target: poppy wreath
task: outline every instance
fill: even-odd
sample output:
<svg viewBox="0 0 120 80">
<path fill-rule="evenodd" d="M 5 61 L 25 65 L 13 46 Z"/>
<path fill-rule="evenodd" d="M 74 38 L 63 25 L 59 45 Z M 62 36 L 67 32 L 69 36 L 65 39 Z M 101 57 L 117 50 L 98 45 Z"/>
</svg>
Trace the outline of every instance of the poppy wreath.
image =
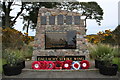
<svg viewBox="0 0 120 80">
<path fill-rule="evenodd" d="M 44 61 L 39 61 L 41 65 L 40 64 L 40 69 L 46 69 L 46 62 Z"/>
<path fill-rule="evenodd" d="M 72 64 L 72 68 L 73 70 L 77 70 L 81 69 L 81 64 L 77 61 L 73 61 Z"/>
<path fill-rule="evenodd" d="M 45 68 L 43 69 L 48 69 L 49 68 L 49 64 L 48 61 L 43 61 L 45 65 Z"/>
<path fill-rule="evenodd" d="M 82 69 L 88 69 L 90 66 L 89 61 L 85 60 L 84 60 L 80 62 L 81 64 Z"/>
<path fill-rule="evenodd" d="M 48 66 L 49 64 L 48 69 L 50 69 L 50 70 L 54 68 L 55 64 L 51 61 L 48 61 Z"/>
<path fill-rule="evenodd" d="M 60 61 L 56 61 L 54 62 L 55 66 L 54 68 L 57 69 L 62 69 L 63 64 L 64 63 Z"/>
<path fill-rule="evenodd" d="M 72 61 L 73 60 L 67 60 L 63 62 L 63 69 L 71 69 Z"/>
<path fill-rule="evenodd" d="M 39 70 L 41 65 L 39 61 L 34 61 L 32 64 L 32 69 Z"/>
</svg>

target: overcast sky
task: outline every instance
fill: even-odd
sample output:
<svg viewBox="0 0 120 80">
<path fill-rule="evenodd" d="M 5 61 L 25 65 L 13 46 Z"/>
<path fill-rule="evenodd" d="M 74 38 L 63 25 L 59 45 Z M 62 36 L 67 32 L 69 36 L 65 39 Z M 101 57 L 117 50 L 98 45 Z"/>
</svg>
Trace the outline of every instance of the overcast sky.
<svg viewBox="0 0 120 80">
<path fill-rule="evenodd" d="M 87 34 L 95 34 L 100 31 L 105 31 L 103 30 L 109 29 L 113 30 L 117 27 L 118 23 L 118 3 L 120 0 L 77 0 L 81 2 L 95 1 L 100 5 L 104 12 L 103 19 L 101 22 L 101 26 L 98 26 L 95 20 L 87 20 Z M 23 27 L 22 20 L 23 19 L 17 19 L 17 21 L 15 27 L 14 25 L 15 29 L 19 30 L 23 32 L 25 31 L 22 31 L 22 27 Z M 14 9 L 11 13 L 11 15 L 16 15 L 16 12 L 18 12 L 20 7 L 13 7 Z M 34 36 L 35 35 L 35 31 L 30 30 L 29 33 L 29 35 Z"/>
<path fill-rule="evenodd" d="M 87 30 L 88 28 L 87 34 L 94 34 L 100 31 L 105 31 L 103 30 L 109 29 L 113 30 L 117 27 L 118 23 L 118 3 L 120 0 L 91 0 L 93 1 L 95 1 L 100 5 L 104 12 L 103 19 L 101 22 L 101 26 L 98 26 L 96 22 L 94 21 L 96 20 L 88 20 L 87 25 Z M 90 0 L 83 0 L 86 1 L 90 1 Z"/>
</svg>

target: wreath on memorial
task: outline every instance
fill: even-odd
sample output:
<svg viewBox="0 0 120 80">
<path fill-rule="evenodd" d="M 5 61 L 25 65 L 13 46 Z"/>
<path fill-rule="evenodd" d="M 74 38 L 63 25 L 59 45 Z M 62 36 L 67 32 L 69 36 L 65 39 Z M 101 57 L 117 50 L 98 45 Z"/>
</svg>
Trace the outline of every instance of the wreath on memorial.
<svg viewBox="0 0 120 80">
<path fill-rule="evenodd" d="M 81 67 L 80 63 L 77 61 L 73 61 L 72 65 L 72 69 L 75 70 L 79 70 Z"/>
<path fill-rule="evenodd" d="M 83 69 L 87 69 L 91 66 L 90 65 L 89 61 L 85 60 L 84 60 L 80 62 L 78 61 L 67 60 L 63 62 L 59 61 L 51 62 L 53 61 L 34 61 L 32 64 L 32 69 L 38 70 L 41 69 L 51 69 L 49 70 L 54 69 L 71 69 L 76 70 Z"/>
<path fill-rule="evenodd" d="M 89 61 L 85 60 L 84 60 L 80 62 L 81 64 L 82 69 L 88 69 L 90 66 Z"/>
<path fill-rule="evenodd" d="M 64 63 L 60 61 L 56 61 L 54 62 L 55 66 L 54 68 L 57 69 L 62 69 L 63 64 Z"/>
<path fill-rule="evenodd" d="M 48 69 L 49 68 L 49 64 L 48 61 L 43 61 L 45 65 L 45 67 L 43 68 Z"/>
<path fill-rule="evenodd" d="M 40 69 L 46 69 L 46 62 L 44 61 L 39 61 L 41 65 L 40 64 Z"/>
<path fill-rule="evenodd" d="M 32 64 L 32 69 L 39 70 L 41 65 L 39 61 L 34 61 Z"/>
<path fill-rule="evenodd" d="M 52 61 L 48 61 L 48 65 L 49 65 L 48 69 L 53 69 L 55 65 Z"/>
<path fill-rule="evenodd" d="M 67 60 L 63 62 L 63 69 L 71 69 L 72 61 L 73 60 Z"/>
</svg>

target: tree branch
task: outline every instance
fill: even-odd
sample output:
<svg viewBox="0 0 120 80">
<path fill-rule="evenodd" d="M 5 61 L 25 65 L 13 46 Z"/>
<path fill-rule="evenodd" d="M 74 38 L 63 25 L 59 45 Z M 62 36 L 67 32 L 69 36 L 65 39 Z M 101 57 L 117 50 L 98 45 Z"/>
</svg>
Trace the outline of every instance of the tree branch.
<svg viewBox="0 0 120 80">
<path fill-rule="evenodd" d="M 3 2 L 3 4 L 2 8 L 4 13 L 6 13 L 6 9 L 5 2 Z"/>
<path fill-rule="evenodd" d="M 19 11 L 16 17 L 15 17 L 11 24 L 12 27 L 15 23 L 17 19 L 23 11 L 24 10 L 23 3 L 20 11 L 20 13 Z"/>
<path fill-rule="evenodd" d="M 8 2 L 8 8 L 10 8 L 13 2 Z"/>
</svg>

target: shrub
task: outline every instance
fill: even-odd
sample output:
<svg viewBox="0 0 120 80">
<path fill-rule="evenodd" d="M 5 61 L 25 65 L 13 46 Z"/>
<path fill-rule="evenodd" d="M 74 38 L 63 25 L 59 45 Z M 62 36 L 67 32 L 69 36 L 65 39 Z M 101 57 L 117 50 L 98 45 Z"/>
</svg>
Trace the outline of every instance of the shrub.
<svg viewBox="0 0 120 80">
<path fill-rule="evenodd" d="M 118 47 L 116 47 L 114 52 L 116 53 L 113 53 L 115 57 L 120 57 L 120 48 Z"/>
<path fill-rule="evenodd" d="M 104 63 L 107 67 L 108 66 L 112 64 L 118 64 L 119 68 L 119 72 L 120 70 L 120 64 L 119 60 L 120 62 L 119 54 L 120 56 L 119 52 L 119 48 L 115 46 L 114 47 L 109 45 L 101 44 L 97 45 L 95 45 L 90 48 L 90 52 L 92 52 L 90 54 L 91 58 L 99 60 L 104 61 Z"/>
<path fill-rule="evenodd" d="M 29 37 L 27 33 L 22 34 L 20 31 L 19 31 L 12 28 L 6 27 L 8 28 L 3 29 L 2 32 L 3 36 L 2 37 L 2 46 L 3 50 L 7 48 L 16 49 L 14 48 L 19 49 L 20 49 L 25 45 L 23 44 L 28 44 L 32 41 L 34 41 L 34 37 L 30 36 Z"/>
<path fill-rule="evenodd" d="M 5 49 L 2 56 L 4 60 L 5 59 L 8 65 L 9 64 L 11 66 L 15 65 L 19 62 L 24 59 L 23 53 L 25 53 L 21 50 L 19 50 L 13 49 L 15 50 L 11 49 Z"/>
<path fill-rule="evenodd" d="M 28 44 L 33 41 L 34 41 L 34 37 L 32 36 L 28 36 L 28 33 L 24 33 L 23 39 L 24 43 Z"/>
<path fill-rule="evenodd" d="M 117 64 L 118 65 L 118 69 L 120 73 L 120 48 L 118 47 L 115 48 L 115 53 L 113 53 L 114 55 L 114 57 L 112 61 L 113 64 Z"/>
<path fill-rule="evenodd" d="M 1 58 L 0 59 L 0 72 L 1 74 L 3 70 L 2 67 L 5 63 L 6 65 L 6 60 Z"/>
<path fill-rule="evenodd" d="M 0 75 L 2 72 L 2 59 L 0 59 Z"/>
<path fill-rule="evenodd" d="M 93 45 L 91 45 L 89 49 L 91 58 L 96 59 L 103 59 L 101 58 L 107 54 L 110 54 L 112 52 L 113 48 L 108 45 L 100 44 L 96 45 L 91 46 Z"/>
<path fill-rule="evenodd" d="M 16 49 L 14 48 L 18 49 L 22 49 L 21 48 L 24 44 L 23 39 L 22 41 L 23 37 L 22 39 L 23 36 L 21 32 L 14 29 L 12 29 L 8 27 L 8 28 L 3 29 L 2 32 L 3 36 L 2 37 L 2 46 L 3 50 L 7 48 L 9 48 Z"/>
<path fill-rule="evenodd" d="M 87 35 L 86 37 L 88 41 L 88 42 L 96 44 L 101 43 L 115 45 L 116 44 L 115 39 L 112 37 L 114 37 L 111 31 L 110 30 L 106 30 L 102 32 L 101 31 L 96 34 L 98 35 Z M 114 43 L 113 44 L 113 42 L 114 42 Z"/>
<path fill-rule="evenodd" d="M 24 57 L 27 58 L 31 58 L 32 56 L 33 50 L 33 46 L 29 45 L 25 45 L 22 49 L 24 53 Z"/>
</svg>

